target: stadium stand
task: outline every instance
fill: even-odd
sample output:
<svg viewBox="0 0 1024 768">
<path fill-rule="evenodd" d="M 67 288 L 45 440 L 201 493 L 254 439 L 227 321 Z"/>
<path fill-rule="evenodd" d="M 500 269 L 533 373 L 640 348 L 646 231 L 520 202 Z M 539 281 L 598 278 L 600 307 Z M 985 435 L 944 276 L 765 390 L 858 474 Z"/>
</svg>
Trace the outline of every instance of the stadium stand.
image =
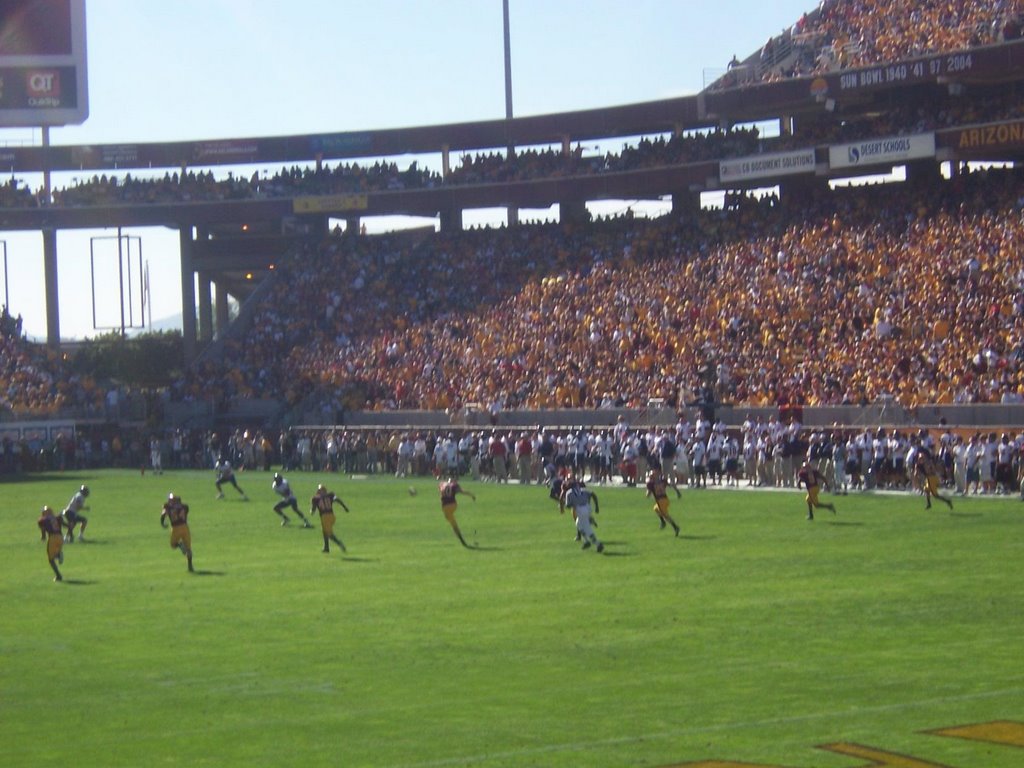
<svg viewBox="0 0 1024 768">
<path fill-rule="evenodd" d="M 340 238 L 292 257 L 277 290 L 266 300 L 247 336 L 230 341 L 221 369 L 204 370 L 193 379 L 192 397 L 282 395 L 294 404 L 316 391 L 333 393 L 327 412 L 345 407 L 446 409 L 497 401 L 505 408 L 599 407 L 605 396 L 634 407 L 657 398 L 671 406 L 692 400 L 708 367 L 719 372 L 715 384 L 721 401 L 767 406 L 794 399 L 809 405 L 871 402 L 883 396 L 904 404 L 999 401 L 1004 392 L 1021 393 L 1024 352 L 1024 276 L 1011 247 L 1024 233 L 1020 204 L 1024 189 L 1016 171 L 966 175 L 947 183 L 873 187 L 779 201 L 741 199 L 734 212 L 710 212 L 690 221 L 617 219 L 581 227 L 551 225 L 439 235 L 413 245 L 389 238 Z"/>
<path fill-rule="evenodd" d="M 883 113 L 863 117 L 848 114 L 840 120 L 827 115 L 819 119 L 796 121 L 794 133 L 763 138 L 756 127 L 739 127 L 646 137 L 624 144 L 618 153 L 608 152 L 599 156 L 584 156 L 579 146 L 567 155 L 553 149 L 524 151 L 509 158 L 505 153 L 466 154 L 446 178 L 413 162 L 404 171 L 394 162 L 361 166 L 358 162 L 316 167 L 290 166 L 270 175 L 255 170 L 248 178 L 208 170 L 167 173 L 160 177 L 100 174 L 54 190 L 48 202 L 40 189 L 34 193 L 16 179 L 0 188 L 0 208 L 37 207 L 41 204 L 70 207 L 248 200 L 415 189 L 431 189 L 449 186 L 565 178 L 719 160 L 882 135 L 900 135 L 980 122 L 1017 118 L 1024 113 L 1024 108 L 1014 94 L 1000 89 L 987 96 L 967 100 L 929 96 L 893 105 Z"/>
<path fill-rule="evenodd" d="M 1022 234 L 1019 172 L 992 172 L 826 194 L 823 186 L 755 201 L 740 189 L 726 190 L 726 210 L 644 221 L 633 218 L 440 234 L 418 239 L 338 237 L 293 252 L 281 262 L 282 279 L 261 302 L 250 325 L 227 334 L 222 359 L 204 359 L 167 393 L 176 402 L 213 402 L 220 411 L 241 400 L 279 400 L 296 413 L 335 414 L 346 409 L 538 409 L 662 404 L 677 408 L 712 391 L 715 400 L 755 406 L 893 402 L 912 408 L 922 403 L 1015 402 L 1021 394 L 1023 276 L 1009 248 Z M 445 177 L 415 163 L 404 169 L 390 161 L 308 165 L 245 176 L 193 169 L 153 178 L 111 172 L 73 183 L 43 200 L 15 178 L 0 189 L 1 208 L 122 206 L 234 201 L 560 179 L 720 160 L 870 137 L 909 134 L 1021 116 L 1015 90 L 972 85 L 971 99 L 922 90 L 856 112 L 797 117 L 791 134 L 766 139 L 749 126 L 695 128 L 631 140 L 618 152 L 586 157 L 581 147 L 464 154 Z M 982 45 L 1019 36 L 1019 2 L 889 3 L 881 14 L 875 2 L 834 0 L 809 13 L 762 55 L 769 79 Z M 44 415 L 70 406 L 102 407 L 106 384 L 67 380 L 54 353 L 42 354 L 15 335 L 6 335 L 0 356 L 9 411 Z"/>
<path fill-rule="evenodd" d="M 743 63 L 734 60 L 728 71 L 713 87 L 724 88 L 748 84 L 753 81 L 765 82 L 906 60 L 931 54 L 958 51 L 989 44 L 1019 39 L 1024 10 L 1019 0 L 997 0 L 981 3 L 971 0 L 948 0 L 922 3 L 911 0 L 823 0 L 817 10 L 806 14 L 779 35 L 770 38 L 760 52 Z"/>
</svg>

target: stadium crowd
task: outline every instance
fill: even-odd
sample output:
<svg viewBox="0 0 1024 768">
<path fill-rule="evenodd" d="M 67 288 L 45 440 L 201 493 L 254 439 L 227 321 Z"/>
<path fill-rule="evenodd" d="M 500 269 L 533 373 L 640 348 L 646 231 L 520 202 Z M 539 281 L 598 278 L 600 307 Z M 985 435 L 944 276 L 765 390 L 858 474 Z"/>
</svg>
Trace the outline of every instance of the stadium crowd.
<svg viewBox="0 0 1024 768">
<path fill-rule="evenodd" d="M 546 225 L 434 235 L 418 243 L 397 238 L 333 238 L 318 249 L 293 256 L 244 337 L 229 342 L 224 360 L 188 381 L 189 397 L 210 397 L 207 381 L 242 396 L 284 396 L 293 404 L 311 395 L 326 398 L 325 413 L 347 408 L 459 409 L 470 404 L 502 408 L 599 407 L 607 402 L 639 406 L 656 399 L 674 405 L 695 401 L 709 384 L 718 400 L 761 405 L 862 403 L 891 398 L 903 404 L 1019 401 L 1024 381 L 1024 275 L 1013 246 L 1024 234 L 1023 185 L 1015 172 L 992 172 L 960 176 L 951 182 L 892 185 L 754 201 L 743 199 L 736 210 L 649 221 L 624 218 L 587 225 Z"/>
<path fill-rule="evenodd" d="M 567 153 L 558 148 L 523 150 L 511 156 L 503 152 L 464 154 L 445 176 L 415 161 L 403 169 L 389 160 L 287 167 L 273 173 L 261 169 L 247 177 L 231 171 L 219 177 L 210 169 L 186 169 L 160 176 L 106 173 L 73 180 L 71 184 L 54 189 L 49 198 L 15 177 L 0 187 L 0 208 L 54 206 L 90 206 L 263 199 L 306 195 L 351 194 L 483 183 L 496 183 L 624 171 L 729 158 L 830 141 L 937 129 L 948 125 L 1020 116 L 1018 101 L 1004 95 L 990 97 L 991 101 L 954 99 L 942 104 L 898 105 L 870 122 L 831 118 L 800 126 L 793 136 L 762 138 L 753 128 L 713 129 L 645 138 L 623 146 L 619 153 L 587 154 L 579 145 Z M 827 69 L 865 66 L 1019 38 L 1024 15 L 1022 0 L 998 0 L 988 3 L 960 0 L 921 4 L 905 0 L 823 0 L 816 12 L 806 14 L 779 37 L 770 39 L 761 57 L 773 63 L 782 40 L 797 53 L 780 66 L 763 66 L 765 79 L 809 74 Z"/>
<path fill-rule="evenodd" d="M 882 188 L 824 195 L 789 194 L 757 203 L 732 193 L 725 212 L 651 222 L 631 220 L 437 235 L 418 242 L 395 238 L 340 238 L 295 256 L 244 339 L 229 339 L 224 360 L 197 368 L 174 386 L 171 397 L 226 402 L 238 397 L 273 397 L 334 413 L 346 407 L 453 409 L 475 404 L 489 409 L 643 403 L 653 399 L 676 405 L 705 397 L 756 404 L 865 402 L 889 397 L 910 406 L 922 402 L 1018 402 L 1021 398 L 1023 274 L 1010 255 L 1021 234 L 1020 183 L 1014 174 L 992 174 L 937 185 Z M 828 118 L 797 124 L 795 134 L 766 140 L 752 127 L 640 139 L 617 154 L 586 157 L 581 149 L 466 155 L 446 178 L 415 163 L 403 170 L 392 162 L 300 168 L 217 179 L 211 171 L 187 171 L 152 179 L 101 175 L 56 191 L 48 205 L 91 205 L 237 199 L 419 188 L 599 173 L 731 157 L 866 135 L 889 135 L 1020 116 L 1022 107 L 1011 94 L 900 105 L 864 120 Z M 909 4 L 879 12 L 874 1 L 825 0 L 816 16 L 807 15 L 793 28 L 796 34 L 856 44 L 872 63 L 939 46 L 971 45 L 1013 35 L 1020 2 Z M 109 388 L 86 378 L 63 375 L 57 356 L 27 344 L 6 326 L 0 338 L 0 397 L 6 410 L 28 414 L 53 413 L 66 408 L 109 409 Z M 14 178 L 0 188 L 0 207 L 39 205 L 39 197 Z M 881 18 L 900 22 L 878 29 Z M 826 320 L 820 309 L 840 309 Z"/>
<path fill-rule="evenodd" d="M 12 317 L 5 306 L 0 311 L 0 414 L 6 413 L 25 416 L 53 415 L 68 409 L 79 409 L 89 413 L 95 408 L 102 409 L 105 395 L 91 378 L 64 374 L 59 354 L 41 346 L 28 343 L 22 336 L 22 316 Z"/>
<path fill-rule="evenodd" d="M 923 3 L 906 0 L 823 0 L 816 21 L 798 25 L 797 33 L 819 38 L 835 51 L 837 61 L 841 67 L 859 67 L 952 51 L 988 44 L 1019 36 L 1018 18 L 1024 9 L 1017 0 L 994 0 L 982 3 L 975 0 L 945 0 L 941 2 Z"/>
<path fill-rule="evenodd" d="M 860 403 L 890 398 L 910 407 L 921 403 L 1020 402 L 1024 377 L 1024 272 L 1014 258 L 1014 245 L 1024 235 L 1019 174 L 992 171 L 941 182 L 855 189 L 819 195 L 790 192 L 780 200 L 733 199 L 732 209 L 650 221 L 625 218 L 582 225 L 543 225 L 410 237 L 335 237 L 282 263 L 278 280 L 244 337 L 229 336 L 223 361 L 204 364 L 175 385 L 170 397 L 225 402 L 237 397 L 268 397 L 331 414 L 346 408 L 508 409 L 694 402 L 707 387 L 718 400 L 763 405 Z M 13 412 L 43 414 L 74 406 L 98 412 L 109 406 L 107 385 L 62 373 L 59 357 L 12 334 L 13 319 L 0 339 L 3 405 Z"/>
<path fill-rule="evenodd" d="M 1019 39 L 1024 18 L 1024 6 L 1017 0 L 995 0 L 988 2 L 973 0 L 947 0 L 923 3 L 911 0 L 822 0 L 816 13 L 807 13 L 779 36 L 770 38 L 761 51 L 758 63 L 761 81 L 775 81 L 785 78 L 819 74 L 839 69 L 858 68 Z M 715 87 L 729 87 L 739 82 L 732 70 L 740 63 L 734 57 L 729 73 L 718 81 Z"/>
<path fill-rule="evenodd" d="M 23 184 L 13 180 L 0 195 L 0 207 L 36 207 L 43 205 L 67 207 L 270 199 L 315 195 L 354 194 L 414 189 L 430 189 L 445 186 L 521 181 L 616 172 L 729 158 L 757 153 L 765 148 L 756 129 L 742 127 L 726 130 L 714 128 L 667 137 L 641 138 L 635 143 L 625 144 L 619 153 L 608 152 L 602 155 L 584 155 L 581 145 L 567 154 L 558 149 L 526 149 L 509 156 L 506 152 L 464 154 L 446 177 L 413 161 L 405 170 L 392 161 L 361 165 L 356 162 L 283 168 L 274 175 L 256 170 L 247 178 L 230 171 L 220 179 L 210 170 L 191 170 L 144 177 L 106 173 L 75 180 L 69 185 L 55 189 L 48 201 L 40 191 L 32 195 Z"/>
</svg>

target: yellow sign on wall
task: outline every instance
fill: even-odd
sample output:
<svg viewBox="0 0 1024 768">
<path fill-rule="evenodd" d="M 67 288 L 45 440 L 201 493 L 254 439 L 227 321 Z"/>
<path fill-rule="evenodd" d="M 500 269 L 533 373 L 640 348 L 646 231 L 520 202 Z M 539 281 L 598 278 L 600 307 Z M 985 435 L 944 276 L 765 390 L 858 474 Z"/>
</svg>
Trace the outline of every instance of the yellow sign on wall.
<svg viewBox="0 0 1024 768">
<path fill-rule="evenodd" d="M 368 207 L 368 195 L 336 195 L 296 197 L 293 202 L 293 210 L 295 214 L 324 213 L 336 213 L 350 211 L 365 211 Z"/>
</svg>

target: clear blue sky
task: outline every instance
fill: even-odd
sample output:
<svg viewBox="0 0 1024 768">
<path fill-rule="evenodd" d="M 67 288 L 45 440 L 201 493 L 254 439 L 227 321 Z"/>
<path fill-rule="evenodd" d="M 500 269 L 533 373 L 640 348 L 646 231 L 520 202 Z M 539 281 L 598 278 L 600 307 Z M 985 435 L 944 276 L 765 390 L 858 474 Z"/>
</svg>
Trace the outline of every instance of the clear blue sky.
<svg viewBox="0 0 1024 768">
<path fill-rule="evenodd" d="M 140 142 L 313 133 L 411 126 L 501 118 L 505 113 L 501 0 L 172 0 L 86 0 L 90 116 L 83 125 L 51 130 L 53 144 Z M 704 86 L 706 72 L 720 73 L 734 53 L 744 58 L 816 5 L 813 0 L 632 0 L 510 0 L 514 113 L 519 116 L 607 106 L 694 94 Z M 89 235 L 113 235 L 113 231 L 59 236 L 61 335 L 70 339 L 93 335 Z M 40 237 L 36 235 L 6 234 L 11 312 L 23 314 L 28 335 L 45 338 Z M 167 230 L 131 230 L 142 238 L 143 255 L 151 268 L 154 319 L 178 313 L 180 294 L 176 236 Z M 0 144 L 39 143 L 38 130 L 0 129 Z M 101 296 L 101 317 L 117 300 Z"/>
</svg>

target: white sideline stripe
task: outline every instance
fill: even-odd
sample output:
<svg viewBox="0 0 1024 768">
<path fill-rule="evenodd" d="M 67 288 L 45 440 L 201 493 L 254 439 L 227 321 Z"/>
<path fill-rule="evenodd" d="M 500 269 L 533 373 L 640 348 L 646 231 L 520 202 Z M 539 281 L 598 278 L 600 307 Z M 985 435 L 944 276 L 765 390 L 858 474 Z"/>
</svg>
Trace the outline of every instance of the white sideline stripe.
<svg viewBox="0 0 1024 768">
<path fill-rule="evenodd" d="M 861 713 L 874 713 L 898 711 L 935 704 L 963 702 L 1011 695 L 1016 696 L 1024 693 L 1024 688 L 1018 687 L 995 691 L 957 696 L 936 698 L 870 707 L 859 707 L 842 711 L 811 714 L 679 729 L 660 733 L 552 745 L 478 755 L 405 764 L 405 768 L 440 768 L 444 766 L 473 765 L 487 760 L 518 758 L 560 752 L 572 752 L 591 749 L 595 747 L 610 746 L 674 738 L 684 735 L 692 735 L 771 726 L 851 716 Z"/>
<path fill-rule="evenodd" d="M 782 493 L 805 494 L 807 490 L 793 486 L 749 486 L 742 478 L 740 486 L 710 485 L 697 489 L 687 485 L 679 485 L 680 491 L 704 491 L 770 493 Z M 878 496 L 893 496 L 923 499 L 923 495 L 908 489 L 901 490 L 872 488 L 868 490 L 852 489 L 846 495 L 850 498 Z M 940 491 L 945 491 L 948 498 L 964 501 L 971 498 L 995 500 L 1024 500 L 1020 493 L 1016 492 L 1005 494 L 978 494 L 958 495 L 950 488 L 941 488 Z M 644 489 L 644 484 L 639 481 L 633 488 L 617 480 L 607 484 L 593 483 L 587 484 L 591 489 L 636 491 Z M 517 478 L 509 478 L 506 482 L 498 484 L 488 480 L 474 481 L 467 476 L 462 476 L 463 481 L 478 482 L 484 485 L 522 485 Z M 350 480 L 365 481 L 389 477 L 386 472 L 376 475 L 356 474 L 348 476 Z M 403 477 L 408 480 L 434 480 L 431 475 Z M 535 483 L 524 484 L 530 487 L 547 488 L 546 483 Z M 829 491 L 824 491 L 825 496 L 840 496 L 844 495 Z"/>
</svg>

